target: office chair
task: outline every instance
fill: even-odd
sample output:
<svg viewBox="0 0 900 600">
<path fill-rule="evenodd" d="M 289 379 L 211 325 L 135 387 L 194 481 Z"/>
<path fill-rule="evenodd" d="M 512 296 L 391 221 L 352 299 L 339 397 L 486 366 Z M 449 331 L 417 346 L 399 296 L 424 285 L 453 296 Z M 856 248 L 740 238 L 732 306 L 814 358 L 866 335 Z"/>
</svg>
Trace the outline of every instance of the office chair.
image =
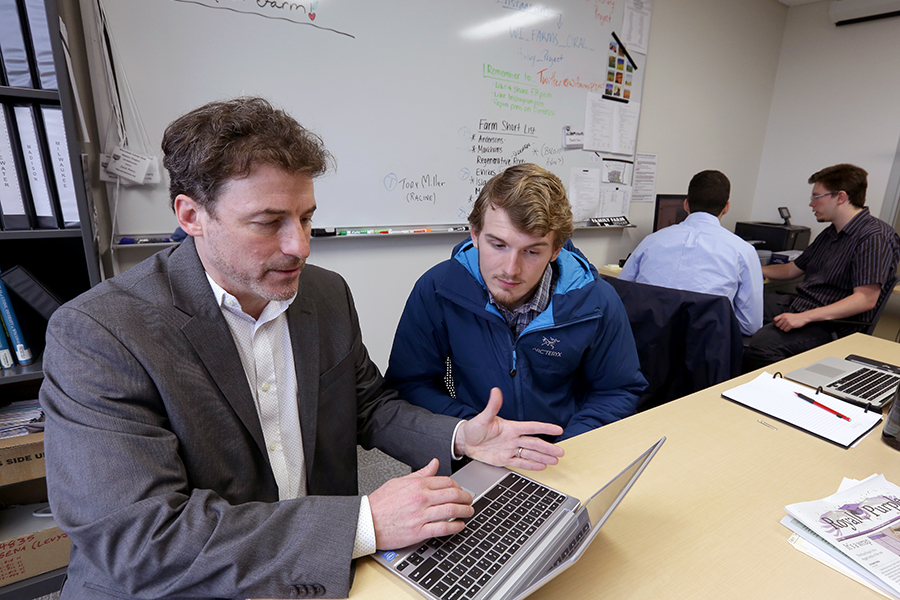
<svg viewBox="0 0 900 600">
<path fill-rule="evenodd" d="M 648 386 L 638 399 L 637 412 L 644 411 L 740 375 L 743 348 L 740 327 L 729 299 L 725 297 L 667 288 L 626 281 L 611 277 L 603 277 L 616 291 L 622 300 L 634 335 L 642 373 L 648 382 Z"/>
</svg>

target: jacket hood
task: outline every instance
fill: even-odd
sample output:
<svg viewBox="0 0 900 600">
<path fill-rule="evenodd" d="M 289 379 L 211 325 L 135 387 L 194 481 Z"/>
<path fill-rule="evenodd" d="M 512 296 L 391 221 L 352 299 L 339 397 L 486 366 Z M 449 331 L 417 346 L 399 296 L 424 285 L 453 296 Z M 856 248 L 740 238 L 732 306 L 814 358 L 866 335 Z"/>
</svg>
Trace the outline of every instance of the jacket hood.
<svg viewBox="0 0 900 600">
<path fill-rule="evenodd" d="M 536 327 L 550 326 L 566 321 L 599 316 L 602 312 L 597 305 L 589 300 L 593 282 L 599 278 L 596 269 L 568 239 L 554 262 L 558 269 L 558 278 L 547 310 L 536 318 L 526 330 Z M 457 263 L 470 276 L 461 278 L 458 269 L 450 268 L 448 275 L 438 287 L 438 293 L 460 305 L 474 311 L 483 310 L 500 316 L 498 309 L 489 301 L 487 287 L 480 272 L 478 261 L 478 250 L 470 239 L 457 244 L 453 249 L 451 263 Z"/>
</svg>

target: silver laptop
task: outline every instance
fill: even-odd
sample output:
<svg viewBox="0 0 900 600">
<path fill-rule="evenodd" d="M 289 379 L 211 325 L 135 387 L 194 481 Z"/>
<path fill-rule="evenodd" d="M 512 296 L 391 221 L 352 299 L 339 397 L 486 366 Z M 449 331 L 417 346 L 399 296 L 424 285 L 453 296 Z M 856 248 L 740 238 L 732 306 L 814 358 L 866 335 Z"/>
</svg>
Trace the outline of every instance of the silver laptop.
<svg viewBox="0 0 900 600">
<path fill-rule="evenodd" d="M 823 392 L 856 405 L 879 411 L 892 399 L 900 381 L 900 368 L 855 355 L 851 355 L 844 359 L 829 356 L 808 366 L 786 374 L 785 378 L 816 388 L 821 387 Z"/>
<path fill-rule="evenodd" d="M 402 549 L 377 553 L 374 559 L 415 588 L 426 597 L 435 600 L 503 600 L 524 598 L 566 569 L 579 559 L 611 513 L 618 505 L 664 442 L 663 437 L 582 505 L 579 500 L 512 471 L 473 461 L 453 475 L 454 480 L 473 495 L 475 512 L 462 531 L 452 536 L 436 538 Z"/>
</svg>

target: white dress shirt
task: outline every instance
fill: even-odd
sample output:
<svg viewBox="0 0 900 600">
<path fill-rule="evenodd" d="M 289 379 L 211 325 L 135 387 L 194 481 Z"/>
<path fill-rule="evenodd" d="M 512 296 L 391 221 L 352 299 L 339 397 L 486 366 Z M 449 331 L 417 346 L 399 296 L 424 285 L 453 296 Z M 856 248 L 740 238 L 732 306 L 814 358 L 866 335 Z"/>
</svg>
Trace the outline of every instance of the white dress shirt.
<svg viewBox="0 0 900 600">
<path fill-rule="evenodd" d="M 763 308 L 763 279 L 760 260 L 755 249 L 748 243 L 723 227 L 717 217 L 705 212 L 690 213 L 682 223 L 664 228 L 646 237 L 629 257 L 618 278 L 624 280 L 670 288 L 723 296 L 730 299 L 743 334 L 751 335 L 762 326 Z"/>
<path fill-rule="evenodd" d="M 298 409 L 297 382 L 286 311 L 294 299 L 283 301 L 269 301 L 257 320 L 243 311 L 238 300 L 218 285 L 207 273 L 207 277 L 236 345 L 258 413 L 270 462 L 279 489 L 279 501 L 306 496 L 305 461 Z M 374 526 L 367 496 L 361 499 L 353 559 L 376 551 Z"/>
</svg>

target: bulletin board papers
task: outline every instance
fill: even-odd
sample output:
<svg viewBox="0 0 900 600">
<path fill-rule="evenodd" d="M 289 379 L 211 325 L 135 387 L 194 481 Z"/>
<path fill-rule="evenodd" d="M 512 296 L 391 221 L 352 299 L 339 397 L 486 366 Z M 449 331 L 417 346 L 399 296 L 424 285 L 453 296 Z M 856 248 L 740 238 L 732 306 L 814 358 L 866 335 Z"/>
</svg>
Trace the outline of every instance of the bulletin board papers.
<svg viewBox="0 0 900 600">
<path fill-rule="evenodd" d="M 600 169 L 592 168 L 587 169 L 573 168 L 570 170 L 569 193 L 569 198 L 573 214 L 573 221 L 578 222 L 585 221 L 597 215 L 600 203 Z"/>
<path fill-rule="evenodd" d="M 634 165 L 633 161 L 611 158 L 603 158 L 602 161 L 603 168 L 602 173 L 602 182 L 625 185 L 630 185 L 632 181 L 632 176 Z"/>
<path fill-rule="evenodd" d="M 623 43 L 627 45 L 630 52 L 639 52 L 643 54 L 647 54 L 651 12 L 652 8 L 652 0 L 630 0 L 626 3 L 622 39 Z"/>
<path fill-rule="evenodd" d="M 630 186 L 619 185 L 621 186 L 604 186 L 601 191 L 600 200 L 600 206 L 599 217 L 612 216 L 627 215 L 632 191 Z"/>
<path fill-rule="evenodd" d="M 567 150 L 572 149 L 583 149 L 584 135 L 583 131 L 575 131 L 571 126 L 567 125 L 563 128 L 563 139 L 562 148 Z"/>
<path fill-rule="evenodd" d="M 633 58 L 624 45 L 613 30 L 612 39 L 609 44 L 609 51 L 607 67 L 607 76 L 603 96 L 609 98 L 626 103 L 631 100 L 634 81 L 634 73 L 637 68 Z"/>
<path fill-rule="evenodd" d="M 601 182 L 602 170 L 595 168 L 586 169 L 573 167 L 570 171 L 569 190 L 569 199 L 572 206 L 573 218 L 575 222 L 587 221 L 593 218 L 606 217 L 627 216 L 631 195 L 631 187 L 627 185 L 608 185 Z"/>
<path fill-rule="evenodd" d="M 601 93 L 589 92 L 587 96 L 585 116 L 584 150 L 633 156 L 635 151 L 640 110 L 640 103 L 636 102 L 623 103 L 605 99 Z"/>
<path fill-rule="evenodd" d="M 633 188 L 631 202 L 655 202 L 655 182 L 657 174 L 658 162 L 658 154 L 639 153 L 635 154 Z"/>
</svg>

